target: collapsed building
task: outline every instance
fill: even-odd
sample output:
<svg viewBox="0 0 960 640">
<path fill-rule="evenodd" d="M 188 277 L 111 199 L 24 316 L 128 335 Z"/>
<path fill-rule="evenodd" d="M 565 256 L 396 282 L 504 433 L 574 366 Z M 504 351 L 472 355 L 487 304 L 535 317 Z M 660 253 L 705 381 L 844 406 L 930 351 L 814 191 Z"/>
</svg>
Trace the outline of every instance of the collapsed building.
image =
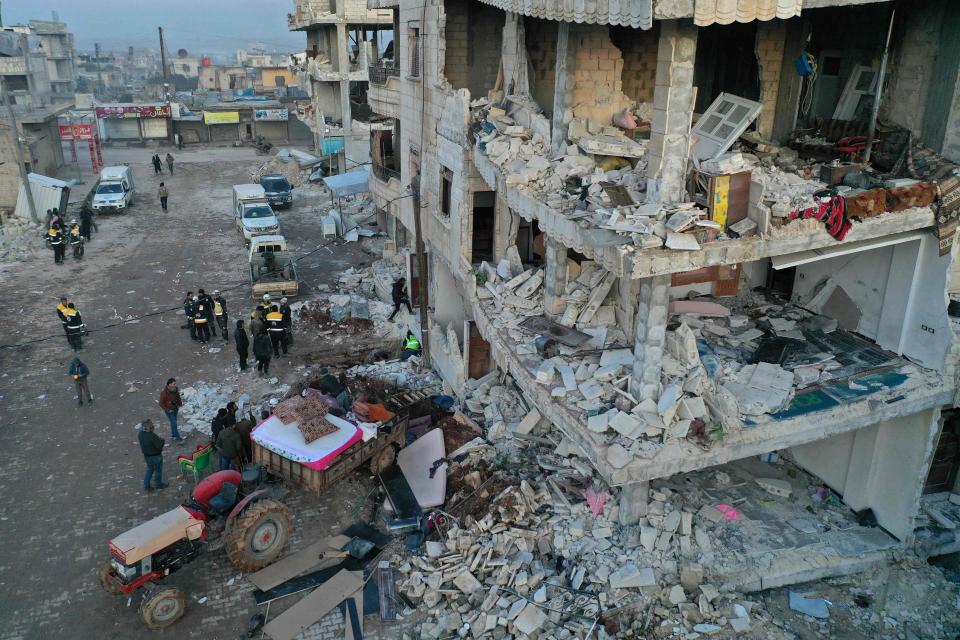
<svg viewBox="0 0 960 640">
<path fill-rule="evenodd" d="M 387 125 L 370 132 L 371 188 L 383 228 L 405 255 L 411 299 L 427 296 L 429 327 L 407 315 L 412 330 L 429 342 L 431 362 L 453 392 L 467 402 L 491 388 L 489 375 L 516 385 L 538 421 L 562 433 L 561 449 L 586 461 L 609 486 L 618 488 L 620 524 L 634 524 L 647 515 L 652 481 L 749 458 L 782 456 L 822 481 L 856 514 L 865 514 L 905 548 L 922 541 L 928 554 L 956 549 L 947 494 L 957 480 L 956 364 L 960 350 L 949 297 L 959 287 L 952 267 L 958 198 L 960 64 L 951 35 L 960 22 L 946 2 L 811 0 L 744 2 L 633 0 L 627 3 L 371 0 L 368 7 L 393 10 L 393 65 L 370 78 L 368 103 Z M 532 428 L 530 423 L 473 401 L 492 439 Z M 425 255 L 414 247 L 418 205 Z M 878 92 L 879 118 L 870 117 Z"/>
</svg>

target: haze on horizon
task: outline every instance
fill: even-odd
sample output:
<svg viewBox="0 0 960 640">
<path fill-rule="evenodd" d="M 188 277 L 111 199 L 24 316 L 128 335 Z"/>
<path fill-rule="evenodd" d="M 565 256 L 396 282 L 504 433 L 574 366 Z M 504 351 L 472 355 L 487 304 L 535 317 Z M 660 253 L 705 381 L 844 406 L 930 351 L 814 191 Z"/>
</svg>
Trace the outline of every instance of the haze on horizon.
<svg viewBox="0 0 960 640">
<path fill-rule="evenodd" d="M 97 41 L 104 50 L 122 50 L 129 46 L 159 48 L 157 26 L 164 27 L 167 50 L 172 53 L 184 47 L 192 54 L 213 53 L 227 54 L 259 42 L 276 51 L 299 51 L 305 47 L 305 35 L 287 30 L 287 14 L 294 6 L 290 0 L 169 0 L 155 3 L 141 0 L 90 0 L 86 2 L 70 0 L 7 0 L 1 3 L 3 25 L 25 23 L 32 19 L 50 20 L 52 11 L 57 12 L 59 20 L 64 21 L 75 36 L 75 46 L 78 51 L 92 50 Z"/>
</svg>

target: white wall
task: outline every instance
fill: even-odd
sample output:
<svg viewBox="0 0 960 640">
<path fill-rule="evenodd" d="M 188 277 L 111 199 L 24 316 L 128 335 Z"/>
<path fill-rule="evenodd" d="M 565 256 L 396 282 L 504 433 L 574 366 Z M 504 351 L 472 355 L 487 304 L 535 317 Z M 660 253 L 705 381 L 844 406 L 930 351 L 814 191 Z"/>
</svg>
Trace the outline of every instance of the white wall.
<svg viewBox="0 0 960 640">
<path fill-rule="evenodd" d="M 887 421 L 853 432 L 836 436 L 790 449 L 789 453 L 796 463 L 811 473 L 820 477 L 855 511 L 870 507 L 881 526 L 899 539 L 906 540 L 911 537 L 920 497 L 927 473 L 935 436 L 938 431 L 939 410 L 930 410 Z"/>
</svg>

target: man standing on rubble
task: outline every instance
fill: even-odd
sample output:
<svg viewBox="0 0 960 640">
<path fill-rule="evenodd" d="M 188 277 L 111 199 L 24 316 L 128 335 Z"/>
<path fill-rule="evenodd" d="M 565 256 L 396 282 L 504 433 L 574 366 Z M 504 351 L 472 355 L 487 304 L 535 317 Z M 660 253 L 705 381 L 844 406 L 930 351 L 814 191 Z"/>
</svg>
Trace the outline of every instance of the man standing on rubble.
<svg viewBox="0 0 960 640">
<path fill-rule="evenodd" d="M 254 337 L 253 346 L 253 350 L 254 356 L 257 362 L 257 371 L 263 376 L 268 375 L 270 362 L 273 352 L 271 340 L 265 329 L 261 329 Z"/>
<path fill-rule="evenodd" d="M 219 290 L 215 290 L 213 296 L 213 312 L 216 324 L 219 328 L 224 340 L 228 340 L 228 322 L 227 305 L 225 300 Z"/>
<path fill-rule="evenodd" d="M 400 309 L 401 304 L 405 304 L 408 311 L 412 316 L 412 310 L 407 292 L 406 293 L 405 278 L 401 277 L 394 282 L 391 292 L 391 295 L 394 306 L 393 311 L 389 317 L 389 320 L 392 321 L 395 315 Z"/>
<path fill-rule="evenodd" d="M 168 419 L 171 427 L 171 436 L 178 442 L 182 442 L 185 440 L 179 434 L 177 426 L 177 421 L 178 413 L 183 404 L 181 396 L 177 386 L 177 382 L 175 378 L 169 378 L 165 386 L 161 392 L 158 403 Z"/>
<path fill-rule="evenodd" d="M 293 346 L 292 323 L 292 311 L 290 306 L 286 297 L 281 297 L 279 310 L 283 317 L 284 337 L 287 346 Z"/>
</svg>

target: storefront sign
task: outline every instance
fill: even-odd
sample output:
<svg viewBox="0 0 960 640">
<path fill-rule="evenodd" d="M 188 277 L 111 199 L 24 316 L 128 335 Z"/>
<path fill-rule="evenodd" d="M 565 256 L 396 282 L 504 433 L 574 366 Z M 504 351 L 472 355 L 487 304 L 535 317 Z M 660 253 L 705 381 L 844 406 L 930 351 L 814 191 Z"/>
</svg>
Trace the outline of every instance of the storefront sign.
<svg viewBox="0 0 960 640">
<path fill-rule="evenodd" d="M 93 137 L 93 125 L 90 123 L 80 123 L 76 124 L 63 124 L 59 125 L 61 141 L 82 140 L 91 140 Z"/>
<path fill-rule="evenodd" d="M 171 118 L 171 108 L 169 104 L 160 104 L 158 105 L 132 105 L 100 106 L 95 108 L 95 113 L 98 118 L 112 119 L 135 118 Z"/>
<path fill-rule="evenodd" d="M 235 124 L 240 122 L 239 112 L 221 112 L 203 111 L 203 120 L 206 125 L 217 124 Z"/>
<path fill-rule="evenodd" d="M 324 155 L 339 153 L 345 149 L 344 138 L 342 137 L 326 137 L 321 139 L 321 148 Z"/>
<path fill-rule="evenodd" d="M 260 121 L 288 121 L 289 114 L 287 109 L 254 109 L 254 119 Z"/>
</svg>

